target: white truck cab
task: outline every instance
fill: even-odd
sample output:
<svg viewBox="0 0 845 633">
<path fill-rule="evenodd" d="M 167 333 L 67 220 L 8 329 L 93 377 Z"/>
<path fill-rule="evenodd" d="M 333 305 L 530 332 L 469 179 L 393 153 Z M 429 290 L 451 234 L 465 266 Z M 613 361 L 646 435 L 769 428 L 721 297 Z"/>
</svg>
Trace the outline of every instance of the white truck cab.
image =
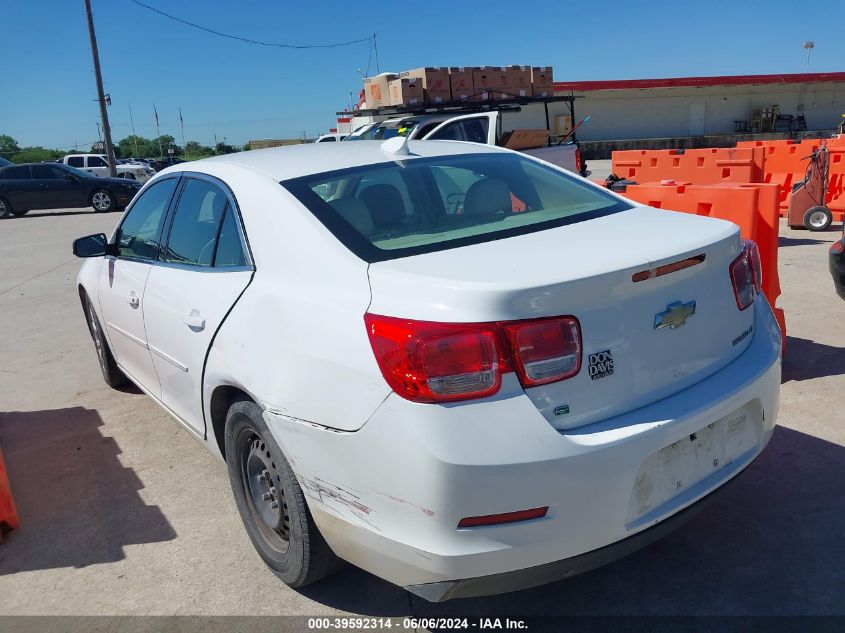
<svg viewBox="0 0 845 633">
<path fill-rule="evenodd" d="M 495 110 L 465 114 L 441 113 L 394 117 L 359 128 L 347 137 L 345 141 L 364 140 L 383 140 L 397 136 L 404 136 L 411 140 L 447 140 L 471 142 L 512 148 L 540 159 L 585 177 L 590 174 L 581 158 L 577 144 L 572 142 L 558 145 L 546 145 L 549 137 L 546 130 L 517 130 L 501 132 L 502 112 Z M 516 133 L 535 137 L 535 143 L 511 144 L 511 140 Z"/>
<path fill-rule="evenodd" d="M 72 154 L 64 157 L 58 162 L 85 171 L 99 177 L 110 177 L 107 156 L 103 154 Z M 117 177 L 144 182 L 154 175 L 155 171 L 148 166 L 119 162 L 117 166 Z"/>
</svg>

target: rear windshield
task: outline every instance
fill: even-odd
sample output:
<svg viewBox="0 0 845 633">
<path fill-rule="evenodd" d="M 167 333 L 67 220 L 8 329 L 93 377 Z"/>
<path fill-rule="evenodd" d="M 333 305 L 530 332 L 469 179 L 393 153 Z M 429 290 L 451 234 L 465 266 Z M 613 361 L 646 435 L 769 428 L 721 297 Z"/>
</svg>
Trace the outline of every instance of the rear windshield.
<svg viewBox="0 0 845 633">
<path fill-rule="evenodd" d="M 577 178 L 517 154 L 505 153 L 480 153 L 402 160 L 329 172 L 283 181 L 282 185 L 310 210 L 343 244 L 364 260 L 373 262 L 437 251 L 529 233 L 604 216 L 632 208 L 627 204 Z"/>
</svg>

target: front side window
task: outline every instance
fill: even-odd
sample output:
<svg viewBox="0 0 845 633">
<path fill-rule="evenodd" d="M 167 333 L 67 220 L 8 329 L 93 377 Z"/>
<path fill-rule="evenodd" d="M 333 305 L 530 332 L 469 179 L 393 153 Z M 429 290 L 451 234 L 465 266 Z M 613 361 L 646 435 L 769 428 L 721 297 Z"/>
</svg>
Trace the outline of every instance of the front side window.
<svg viewBox="0 0 845 633">
<path fill-rule="evenodd" d="M 169 262 L 200 266 L 212 266 L 218 234 L 225 209 L 228 203 L 228 198 L 221 188 L 214 184 L 204 180 L 188 179 L 181 195 L 174 214 L 167 245 L 162 259 Z"/>
<path fill-rule="evenodd" d="M 442 250 L 524 234 L 589 220 L 630 209 L 631 205 L 586 183 L 579 178 L 517 154 L 487 152 L 395 161 L 296 178 L 281 183 L 346 246 L 362 259 L 372 262 Z M 332 198 L 320 197 L 327 189 L 336 193 Z"/>
<path fill-rule="evenodd" d="M 68 174 L 60 168 L 56 166 L 44 164 L 32 166 L 33 178 L 37 179 L 56 180 L 64 180 Z"/>
<path fill-rule="evenodd" d="M 78 156 L 72 156 L 67 159 L 67 164 L 72 167 L 79 168 L 84 168 L 85 166 L 84 161 L 84 157 Z"/>
<path fill-rule="evenodd" d="M 101 158 L 97 156 L 89 156 L 88 159 L 88 167 L 108 167 L 107 163 Z"/>
<path fill-rule="evenodd" d="M 137 198 L 123 221 L 117 233 L 117 243 L 120 257 L 132 259 L 153 260 L 157 258 L 162 225 L 172 196 L 178 182 L 178 178 L 170 178 L 153 184 Z"/>
</svg>

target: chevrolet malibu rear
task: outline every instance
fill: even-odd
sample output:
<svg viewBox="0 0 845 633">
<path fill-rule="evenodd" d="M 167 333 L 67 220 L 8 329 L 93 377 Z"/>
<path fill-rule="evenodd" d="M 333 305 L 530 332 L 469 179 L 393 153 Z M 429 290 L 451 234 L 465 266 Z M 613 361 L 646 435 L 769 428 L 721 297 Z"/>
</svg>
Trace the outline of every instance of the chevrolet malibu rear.
<svg viewBox="0 0 845 633">
<path fill-rule="evenodd" d="M 757 247 L 728 222 L 639 206 L 543 162 L 513 152 L 459 142 L 395 140 L 326 148 L 255 152 L 191 164 L 227 182 L 239 206 L 256 271 L 212 339 L 203 371 L 205 440 L 227 460 L 238 506 L 253 543 L 269 566 L 292 587 L 318 580 L 344 559 L 431 601 L 512 591 L 570 577 L 642 547 L 681 524 L 752 463 L 772 435 L 778 410 L 781 336 L 761 288 L 762 274 Z"/>
</svg>

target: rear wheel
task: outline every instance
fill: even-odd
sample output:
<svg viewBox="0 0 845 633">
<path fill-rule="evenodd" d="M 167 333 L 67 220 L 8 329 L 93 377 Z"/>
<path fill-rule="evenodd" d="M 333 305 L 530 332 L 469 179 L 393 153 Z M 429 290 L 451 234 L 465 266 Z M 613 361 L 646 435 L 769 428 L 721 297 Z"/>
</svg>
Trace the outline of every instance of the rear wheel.
<svg viewBox="0 0 845 633">
<path fill-rule="evenodd" d="M 4 198 L 0 197 L 0 217 L 8 214 L 11 215 L 20 216 L 25 215 L 28 211 L 28 209 L 14 209 L 8 201 Z"/>
<path fill-rule="evenodd" d="M 832 222 L 832 215 L 829 209 L 823 206 L 816 206 L 806 210 L 804 217 L 804 226 L 811 231 L 823 231 L 828 229 Z"/>
<path fill-rule="evenodd" d="M 263 420 L 261 409 L 254 402 L 243 400 L 231 405 L 227 417 L 225 432 L 225 449 L 230 481 L 238 509 L 248 534 L 260 556 L 276 575 L 292 588 L 301 587 L 319 580 L 335 571 L 342 563 L 333 553 L 315 525 L 306 504 L 303 493 L 289 465 Z"/>
<path fill-rule="evenodd" d="M 88 322 L 89 330 L 94 341 L 100 367 L 105 382 L 110 386 L 114 388 L 120 387 L 128 382 L 126 375 L 119 369 L 115 360 L 111 352 L 90 299 L 86 297 L 86 315 Z"/>
<path fill-rule="evenodd" d="M 92 193 L 90 204 L 94 207 L 95 212 L 108 212 L 116 208 L 116 204 L 114 196 L 108 191 L 104 189 L 98 189 Z"/>
</svg>

